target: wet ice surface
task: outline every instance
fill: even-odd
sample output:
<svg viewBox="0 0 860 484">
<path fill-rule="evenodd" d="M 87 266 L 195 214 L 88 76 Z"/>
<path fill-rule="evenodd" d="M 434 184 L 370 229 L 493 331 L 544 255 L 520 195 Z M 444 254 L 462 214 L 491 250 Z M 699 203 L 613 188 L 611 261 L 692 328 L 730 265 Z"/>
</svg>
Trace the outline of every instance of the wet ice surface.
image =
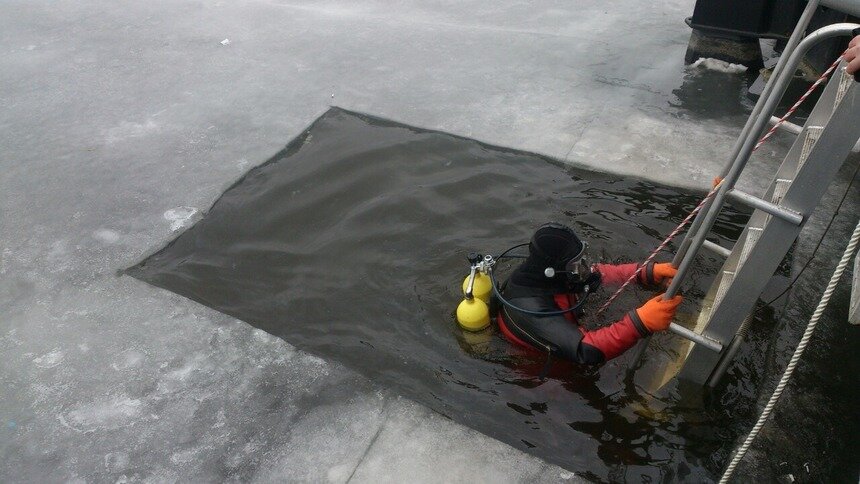
<svg viewBox="0 0 860 484">
<path fill-rule="evenodd" d="M 720 167 L 749 106 L 741 93 L 745 82 L 718 72 L 688 78 L 681 65 L 689 31 L 682 21 L 693 10 L 693 0 L 647 3 L 624 0 L 571 7 L 569 1 L 513 2 L 380 2 L 367 0 L 312 2 L 50 2 L 4 3 L 0 8 L 0 312 L 0 378 L 5 388 L 0 394 L 0 479 L 25 481 L 217 479 L 225 474 L 242 478 L 341 480 L 346 464 L 363 462 L 352 478 L 373 481 L 406 474 L 417 480 L 485 475 L 504 480 L 561 480 L 569 475 L 388 395 L 333 363 L 316 360 L 278 340 L 260 342 L 246 325 L 185 300 L 114 275 L 175 236 L 163 214 L 177 207 L 206 207 L 247 169 L 266 159 L 333 104 L 504 145 L 544 153 L 606 171 L 638 174 L 670 183 L 702 188 Z M 803 442 L 783 442 L 801 420 L 797 415 L 776 426 L 772 438 L 785 445 L 761 447 L 762 476 L 786 472 L 804 476 L 805 448 L 822 444 L 820 436 L 803 434 Z M 774 144 L 757 156 L 748 184 L 765 184 L 782 149 Z M 779 337 L 770 367 L 779 369 L 798 333 L 797 322 Z M 846 409 L 805 395 L 820 387 L 823 379 L 811 378 L 796 409 Z M 359 429 L 339 441 L 326 438 L 342 427 Z M 392 452 L 406 447 L 402 432 L 424 452 Z M 385 454 L 362 447 L 382 428 L 375 443 Z M 857 348 L 855 339 L 844 345 L 828 341 L 827 348 Z M 855 381 L 837 372 L 838 389 Z M 326 405 L 339 420 L 312 410 Z M 844 422 L 854 405 L 828 422 Z M 811 470 L 832 460 L 816 455 Z M 840 326 L 844 340 L 857 336 Z M 334 388 L 354 396 L 333 395 Z M 857 361 L 839 353 L 839 361 Z"/>
<path fill-rule="evenodd" d="M 435 450 L 434 461 L 465 468 L 464 457 L 477 469 L 495 466 L 494 459 L 519 463 L 497 469 L 511 480 L 556 479 L 563 473 L 533 458 L 523 458 L 509 447 L 454 424 L 407 401 L 398 399 L 339 366 L 304 353 L 266 333 L 177 298 L 164 298 L 160 291 L 136 291 L 137 281 L 111 276 L 104 282 L 91 284 L 85 291 L 66 291 L 51 301 L 59 307 L 89 308 L 75 314 L 54 315 L 37 310 L 0 340 L 6 368 L 15 368 L 15 375 L 4 375 L 2 471 L 4 481 L 128 480 L 168 481 L 194 479 L 208 481 L 231 479 L 279 482 L 286 478 L 319 482 L 343 482 L 356 471 L 368 482 L 378 473 L 396 477 L 398 462 L 421 461 L 422 452 L 439 447 L 444 440 L 450 448 Z M 394 447 L 404 434 L 414 439 L 417 454 L 396 454 L 382 449 Z M 369 445 L 375 439 L 384 455 L 364 457 Z M 108 308 L 98 301 L 107 290 L 118 297 Z M 481 453 L 457 451 L 458 445 L 481 446 Z M 41 333 L 40 320 L 50 322 L 53 338 Z M 21 352 L 26 341 L 36 341 L 27 347 L 35 352 Z M 364 458 L 371 467 L 365 469 L 358 465 Z M 13 324 L 22 316 L 12 314 Z M 180 352 L 172 349 L 182 342 Z"/>
</svg>

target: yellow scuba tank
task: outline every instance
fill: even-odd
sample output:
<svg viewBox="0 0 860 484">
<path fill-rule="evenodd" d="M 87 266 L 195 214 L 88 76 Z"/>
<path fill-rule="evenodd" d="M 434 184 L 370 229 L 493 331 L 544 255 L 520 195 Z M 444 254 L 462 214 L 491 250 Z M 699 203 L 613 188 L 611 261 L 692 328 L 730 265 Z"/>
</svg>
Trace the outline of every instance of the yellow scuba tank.
<svg viewBox="0 0 860 484">
<path fill-rule="evenodd" d="M 462 329 L 475 332 L 483 330 L 490 325 L 490 317 L 488 304 L 492 290 L 491 278 L 485 273 L 487 269 L 485 262 L 481 262 L 481 257 L 473 252 L 468 257 L 471 264 L 470 274 L 465 279 L 462 286 L 464 298 L 457 308 L 456 315 L 458 323 Z"/>
<path fill-rule="evenodd" d="M 483 300 L 476 298 L 465 299 L 458 305 L 456 313 L 457 321 L 462 329 L 475 332 L 480 331 L 488 327 L 490 323 L 489 311 L 489 307 Z"/>
<path fill-rule="evenodd" d="M 473 285 L 472 291 L 472 295 L 477 298 L 488 304 L 490 300 L 490 296 L 492 291 L 492 283 L 489 276 L 481 272 L 477 272 Z M 467 291 L 470 279 L 470 275 L 464 279 L 462 287 L 464 295 Z"/>
</svg>

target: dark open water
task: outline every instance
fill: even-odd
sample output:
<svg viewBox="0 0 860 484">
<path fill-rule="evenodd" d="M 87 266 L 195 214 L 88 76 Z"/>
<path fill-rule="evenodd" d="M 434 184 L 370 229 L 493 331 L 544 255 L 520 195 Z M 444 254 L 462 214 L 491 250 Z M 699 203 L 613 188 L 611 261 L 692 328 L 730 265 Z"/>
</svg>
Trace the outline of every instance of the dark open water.
<svg viewBox="0 0 860 484">
<path fill-rule="evenodd" d="M 511 347 L 494 329 L 477 334 L 461 333 L 452 317 L 468 267 L 464 255 L 472 250 L 495 253 L 527 240 L 534 228 L 548 220 L 571 224 L 589 244 L 592 261 L 641 261 L 704 195 L 632 179 L 569 168 L 537 155 L 485 145 L 475 141 L 333 109 L 268 162 L 252 170 L 221 197 L 203 219 L 162 250 L 128 271 L 131 275 L 213 307 L 278 336 L 300 348 L 340 362 L 450 418 L 577 473 L 598 481 L 708 481 L 718 475 L 740 434 L 748 430 L 757 412 L 755 402 L 768 361 L 768 336 L 776 325 L 772 311 L 760 311 L 750 342 L 739 361 L 714 396 L 672 384 L 656 393 L 646 390 L 650 370 L 672 350 L 673 335 L 656 336 L 639 371 L 632 373 L 629 353 L 597 369 L 557 362 L 545 382 L 536 378 L 543 363 Z M 703 255 L 684 291 L 688 297 L 680 312 L 692 314 L 718 266 L 718 260 Z M 596 326 L 640 304 L 651 295 L 638 289 L 626 292 L 602 320 L 592 314 L 610 292 L 605 288 L 590 303 L 584 321 Z M 714 231 L 725 247 L 738 235 L 747 216 L 727 209 Z M 840 477 L 831 467 L 825 476 Z"/>
</svg>

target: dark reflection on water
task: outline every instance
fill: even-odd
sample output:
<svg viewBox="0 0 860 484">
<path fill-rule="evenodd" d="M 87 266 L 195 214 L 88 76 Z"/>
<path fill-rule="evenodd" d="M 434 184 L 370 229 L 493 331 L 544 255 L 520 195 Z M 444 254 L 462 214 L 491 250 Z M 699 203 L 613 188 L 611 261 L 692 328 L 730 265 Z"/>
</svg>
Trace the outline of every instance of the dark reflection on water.
<svg viewBox="0 0 860 484">
<path fill-rule="evenodd" d="M 721 393 L 734 407 L 701 404 L 700 391 L 671 384 L 656 396 L 642 390 L 650 365 L 631 373 L 629 353 L 597 369 L 556 361 L 546 381 L 536 379 L 545 360 L 512 348 L 494 329 L 475 334 L 460 332 L 453 318 L 469 250 L 498 252 L 527 239 L 535 227 L 548 219 L 572 224 L 590 244 L 591 259 L 617 262 L 643 259 L 703 195 L 604 174 L 566 168 L 533 154 L 492 147 L 470 140 L 333 109 L 269 162 L 251 171 L 216 202 L 207 216 L 157 254 L 127 271 L 132 275 L 210 306 L 283 338 L 300 348 L 337 360 L 455 420 L 564 467 L 600 481 L 696 481 L 712 479 L 721 468 L 736 437 L 748 427 L 753 413 L 745 412 L 739 420 L 736 408 L 752 408 L 756 374 L 754 367 L 728 384 Z M 704 255 L 684 289 L 689 298 L 680 311 L 692 314 L 718 266 L 716 260 Z M 639 290 L 628 291 L 601 320 L 592 314 L 609 292 L 603 289 L 590 303 L 583 320 L 594 327 L 619 316 L 651 296 Z M 717 223 L 716 240 L 729 247 L 747 216 L 728 210 Z M 674 336 L 658 334 L 646 353 L 646 361 L 664 360 L 673 349 Z"/>
<path fill-rule="evenodd" d="M 755 100 L 750 98 L 748 90 L 758 73 L 751 72 L 735 75 L 709 70 L 702 67 L 696 68 L 688 67 L 685 71 L 681 85 L 672 92 L 676 98 L 668 100 L 668 104 L 690 118 L 708 120 L 717 118 L 732 117 L 745 118 L 754 106 Z"/>
<path fill-rule="evenodd" d="M 698 67 L 688 66 L 685 70 L 680 86 L 672 90 L 672 96 L 666 102 L 677 116 L 698 121 L 709 121 L 717 119 L 730 120 L 733 125 L 743 125 L 758 99 L 758 94 L 751 94 L 750 90 L 759 75 L 759 71 L 749 71 L 737 74 L 730 74 Z M 777 106 L 776 113 L 784 113 L 808 90 L 809 84 L 800 80 L 792 82 Z M 815 105 L 821 90 L 816 90 L 792 116 L 791 121 L 803 125 L 811 107 Z"/>
</svg>

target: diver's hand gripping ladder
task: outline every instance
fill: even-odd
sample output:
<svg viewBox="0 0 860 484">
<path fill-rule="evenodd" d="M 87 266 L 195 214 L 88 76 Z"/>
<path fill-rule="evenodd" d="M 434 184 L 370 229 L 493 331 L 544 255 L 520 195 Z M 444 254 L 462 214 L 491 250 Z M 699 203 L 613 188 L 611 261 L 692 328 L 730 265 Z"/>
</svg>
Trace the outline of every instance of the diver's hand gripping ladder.
<svg viewBox="0 0 860 484">
<path fill-rule="evenodd" d="M 816 44 L 829 38 L 852 35 L 860 25 L 843 23 L 824 27 L 800 40 L 818 1 L 810 1 L 774 72 L 737 141 L 730 161 L 721 174 L 724 180 L 714 197 L 696 217 L 674 260 L 678 273 L 666 293 L 667 298 L 673 297 L 688 273 L 698 251 L 703 246 L 727 258 L 705 299 L 694 332 L 675 324 L 669 330 L 694 342 L 682 357 L 682 365 L 670 365 L 681 370 L 677 374 L 680 378 L 701 384 L 718 380 L 737 348 L 737 343 L 730 345 L 746 319 L 765 286 L 788 251 L 841 165 L 860 137 L 860 84 L 844 71 L 844 61 L 840 64 L 803 127 L 786 123 L 784 130 L 799 134 L 762 199 L 733 188 L 805 53 Z M 740 238 L 730 251 L 705 239 L 727 198 L 751 207 L 755 210 Z M 663 384 L 675 375 L 668 374 L 663 376 Z"/>
</svg>

